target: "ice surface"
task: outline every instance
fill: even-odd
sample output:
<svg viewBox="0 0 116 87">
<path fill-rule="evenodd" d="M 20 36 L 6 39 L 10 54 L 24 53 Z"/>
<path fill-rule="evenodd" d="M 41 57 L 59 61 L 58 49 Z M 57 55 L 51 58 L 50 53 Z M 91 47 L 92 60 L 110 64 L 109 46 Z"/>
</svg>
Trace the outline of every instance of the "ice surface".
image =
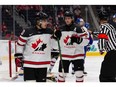
<svg viewBox="0 0 116 87">
<path fill-rule="evenodd" d="M 96 57 L 97 56 L 93 57 L 89 57 L 89 55 L 85 60 L 85 71 L 88 73 L 87 76 L 84 77 L 84 82 L 98 82 L 99 80 L 99 76 L 101 64 L 103 60 L 103 57 L 100 56 Z M 0 82 L 3 81 L 7 82 L 8 80 L 8 82 L 11 81 L 12 82 L 9 77 L 8 70 L 9 66 L 8 65 L 8 60 L 2 60 L 2 65 L 0 65 Z M 75 75 L 72 75 L 71 73 L 72 69 L 70 65 L 70 69 L 69 74 L 67 74 L 66 82 L 75 82 Z M 55 65 L 55 66 L 52 71 L 57 77 L 58 74 L 58 68 L 59 60 L 58 60 Z M 19 76 L 16 80 L 12 81 L 15 82 L 23 82 L 23 76 Z M 12 60 L 13 72 L 13 76 L 15 76 L 15 73 L 14 60 Z"/>
</svg>

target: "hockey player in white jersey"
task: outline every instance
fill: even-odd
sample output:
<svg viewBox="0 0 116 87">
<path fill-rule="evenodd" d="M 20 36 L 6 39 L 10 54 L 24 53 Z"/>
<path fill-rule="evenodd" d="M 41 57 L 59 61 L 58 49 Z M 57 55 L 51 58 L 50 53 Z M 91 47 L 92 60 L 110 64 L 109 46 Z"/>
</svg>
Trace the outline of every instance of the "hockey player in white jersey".
<svg viewBox="0 0 116 87">
<path fill-rule="evenodd" d="M 69 69 L 70 62 L 71 63 L 75 64 L 74 65 L 74 69 L 76 78 L 76 82 L 83 82 L 84 80 L 83 74 L 84 66 L 84 51 L 83 47 L 87 45 L 89 41 L 88 40 L 87 38 L 83 38 L 83 35 L 87 34 L 83 32 L 81 28 L 76 26 L 74 23 L 74 17 L 72 12 L 68 11 L 66 11 L 64 15 L 64 17 L 65 25 L 60 28 L 62 32 L 62 36 L 60 41 L 61 49 L 62 56 L 62 60 L 60 60 L 59 67 L 58 83 L 59 82 L 65 82 L 65 78 L 66 76 L 63 75 L 67 73 L 68 73 Z M 64 72 L 63 74 L 62 68 L 62 65 L 63 63 Z"/>
<path fill-rule="evenodd" d="M 35 26 L 29 29 L 27 29 L 23 30 L 23 31 L 20 36 L 17 42 L 17 48 L 15 56 L 15 60 L 17 65 L 20 66 L 22 66 L 23 64 L 24 70 L 24 81 L 36 80 L 36 82 L 46 82 L 47 70 L 48 66 L 49 67 L 51 59 L 51 37 L 53 34 L 52 30 L 48 28 L 47 27 L 48 22 L 47 19 L 48 18 L 47 14 L 43 13 L 44 12 L 40 12 L 36 15 L 36 19 L 35 22 L 36 22 Z M 57 38 L 60 38 L 61 34 L 61 32 L 59 31 L 57 31 L 54 33 Z M 56 36 L 59 35 L 59 37 Z"/>
</svg>

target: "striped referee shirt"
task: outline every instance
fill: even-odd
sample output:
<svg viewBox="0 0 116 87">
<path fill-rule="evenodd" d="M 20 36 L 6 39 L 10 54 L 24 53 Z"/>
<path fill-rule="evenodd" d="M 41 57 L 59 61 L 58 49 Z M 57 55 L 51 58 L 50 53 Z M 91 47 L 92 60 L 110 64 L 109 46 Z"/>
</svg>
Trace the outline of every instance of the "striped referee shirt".
<svg viewBox="0 0 116 87">
<path fill-rule="evenodd" d="M 98 37 L 99 40 L 98 43 L 99 50 L 103 50 L 109 52 L 107 51 L 116 50 L 116 31 L 114 27 L 110 24 L 108 23 L 104 23 L 106 24 L 101 24 L 100 27 L 100 31 Z"/>
</svg>

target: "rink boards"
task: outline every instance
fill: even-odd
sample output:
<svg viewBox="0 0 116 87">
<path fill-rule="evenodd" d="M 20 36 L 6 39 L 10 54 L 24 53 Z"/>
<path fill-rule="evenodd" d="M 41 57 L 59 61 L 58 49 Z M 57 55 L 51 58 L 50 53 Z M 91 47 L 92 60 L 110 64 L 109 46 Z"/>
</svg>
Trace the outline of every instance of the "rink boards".
<svg viewBox="0 0 116 87">
<path fill-rule="evenodd" d="M 100 55 L 98 47 L 98 40 L 94 40 L 92 45 L 90 46 L 90 50 L 91 51 L 87 52 L 87 56 L 103 56 L 107 53 L 105 53 L 102 55 Z"/>
<path fill-rule="evenodd" d="M 9 53 L 9 40 L 0 40 L 0 59 L 8 59 Z M 97 46 L 98 41 L 96 39 L 90 47 L 90 51 L 88 53 L 87 51 L 87 56 L 102 56 L 106 54 L 101 55 L 99 54 L 98 45 Z M 11 43 L 11 47 L 12 59 L 15 51 L 15 43 L 13 40 Z"/>
<path fill-rule="evenodd" d="M 11 50 L 11 51 L 12 59 L 15 52 L 15 41 L 11 41 L 11 49 L 9 49 L 9 40 L 0 40 L 0 59 L 5 59 L 5 60 L 9 58 L 9 50 Z"/>
</svg>

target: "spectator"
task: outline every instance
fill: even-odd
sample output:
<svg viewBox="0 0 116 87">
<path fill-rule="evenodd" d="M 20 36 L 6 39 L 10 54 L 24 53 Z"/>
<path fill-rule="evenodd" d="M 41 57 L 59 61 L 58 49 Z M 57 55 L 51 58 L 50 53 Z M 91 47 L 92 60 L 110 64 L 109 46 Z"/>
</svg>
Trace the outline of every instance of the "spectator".
<svg viewBox="0 0 116 87">
<path fill-rule="evenodd" d="M 7 32 L 7 27 L 5 23 L 3 21 L 2 28 L 2 36 L 5 36 L 6 30 Z"/>
<path fill-rule="evenodd" d="M 2 32 L 5 32 L 7 28 L 5 23 L 3 21 L 2 28 Z"/>
<path fill-rule="evenodd" d="M 78 5 L 75 9 L 74 7 L 73 9 L 74 14 L 75 22 L 77 18 L 81 18 L 81 9 Z"/>
</svg>

